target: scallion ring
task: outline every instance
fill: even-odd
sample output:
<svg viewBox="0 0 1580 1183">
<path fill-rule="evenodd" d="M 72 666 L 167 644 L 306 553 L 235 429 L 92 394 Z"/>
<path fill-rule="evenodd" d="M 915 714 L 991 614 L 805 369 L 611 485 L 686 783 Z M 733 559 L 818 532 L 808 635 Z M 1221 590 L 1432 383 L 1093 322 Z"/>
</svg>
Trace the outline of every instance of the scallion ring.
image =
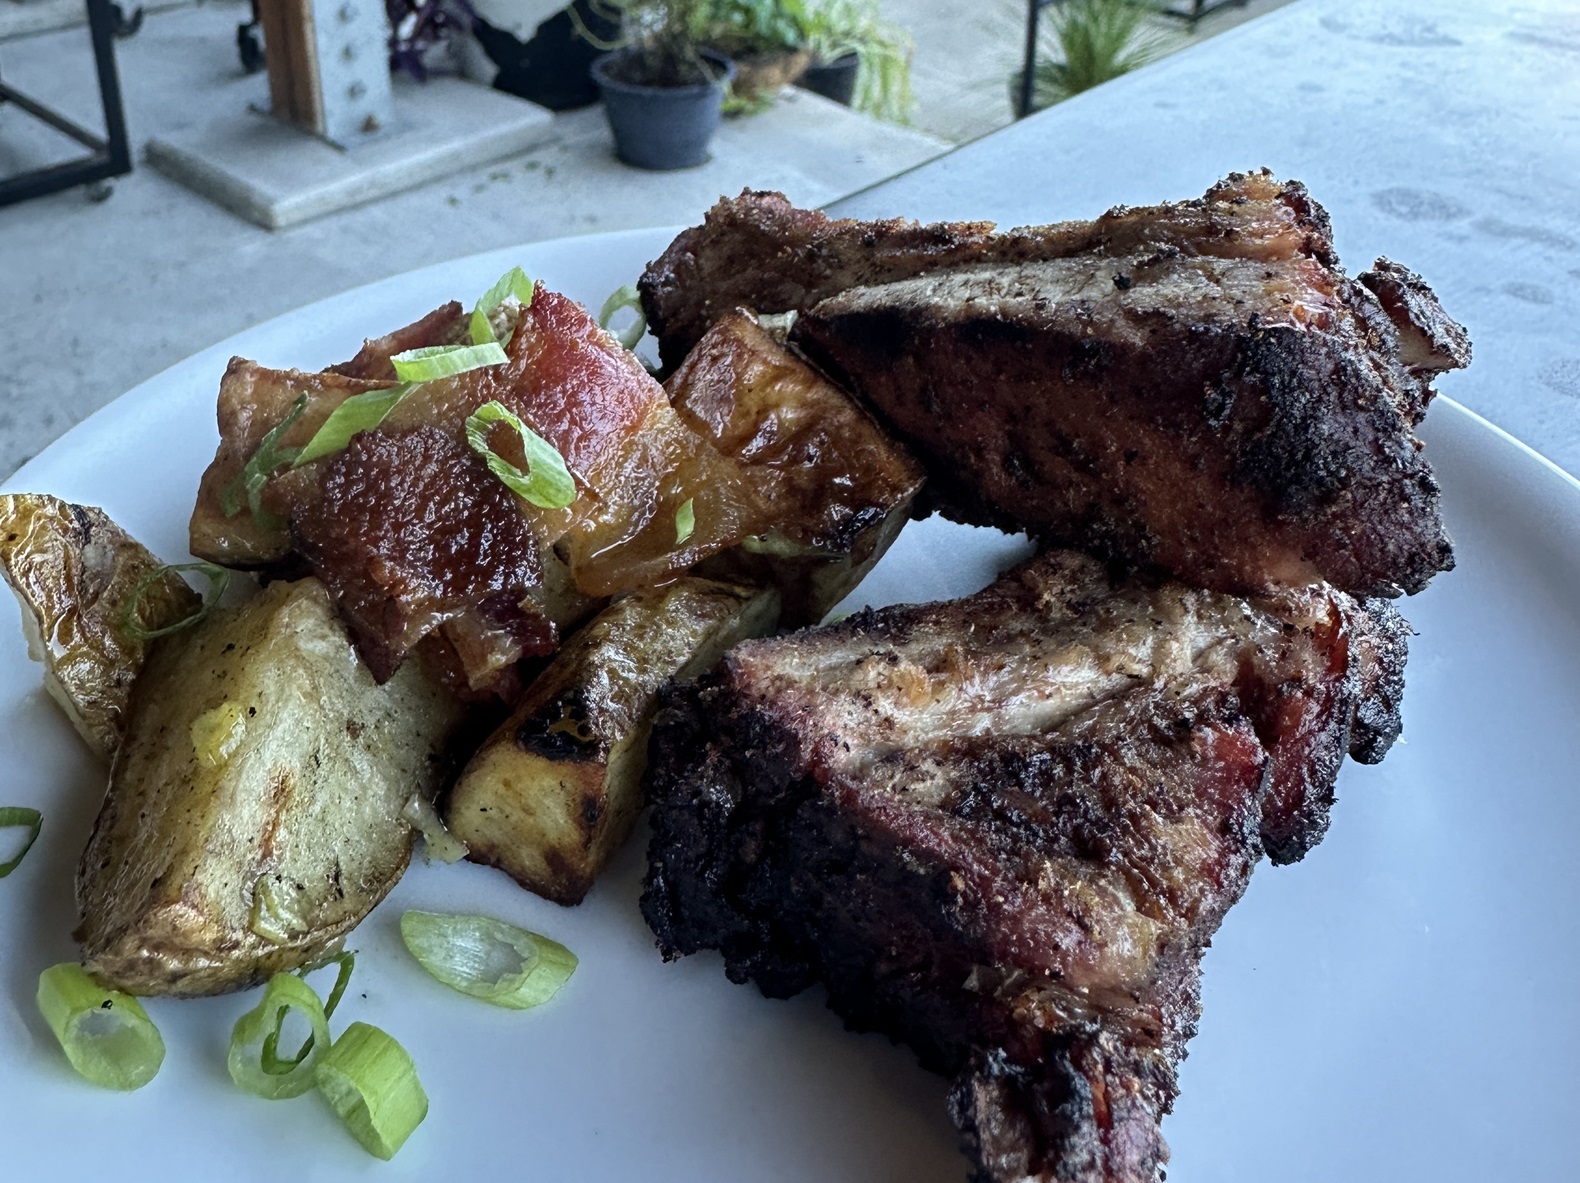
<svg viewBox="0 0 1580 1183">
<path fill-rule="evenodd" d="M 24 828 L 28 831 L 16 855 L 0 865 L 0 878 L 4 878 L 19 866 L 40 834 L 42 827 L 42 815 L 38 810 L 27 807 L 8 806 L 0 808 L 0 830 Z"/>
<path fill-rule="evenodd" d="M 524 424 L 519 418 L 499 401 L 491 401 L 481 406 L 466 420 L 465 428 L 468 445 L 484 458 L 490 471 L 511 490 L 539 508 L 558 509 L 570 505 L 576 498 L 576 487 L 563 458 L 553 445 Z M 505 423 L 516 431 L 522 442 L 527 464 L 527 472 L 522 471 L 493 451 L 488 441 L 488 427 L 499 422 Z"/>
<path fill-rule="evenodd" d="M 568 980 L 577 966 L 577 957 L 559 943 L 489 917 L 473 915 L 445 915 L 413 910 L 402 914 L 400 931 L 410 953 L 429 974 L 456 991 L 509 1009 L 529 1009 L 548 1001 Z"/>
<path fill-rule="evenodd" d="M 610 295 L 601 308 L 598 319 L 601 327 L 607 330 L 614 315 L 622 309 L 629 308 L 635 310 L 636 316 L 632 324 L 615 335 L 625 349 L 632 350 L 639 344 L 646 332 L 645 314 L 637 287 L 633 285 L 625 285 Z"/>
<path fill-rule="evenodd" d="M 103 989 L 77 963 L 63 963 L 44 970 L 39 979 L 36 1004 L 74 1069 L 93 1083 L 125 1092 L 143 1087 L 156 1075 L 164 1059 L 165 1047 L 159 1032 L 136 999 L 121 992 Z"/>
<path fill-rule="evenodd" d="M 271 1100 L 297 1097 L 314 1087 L 316 1070 L 331 1045 L 325 1008 L 311 986 L 292 973 L 276 973 L 270 980 L 258 1007 L 239 1018 L 233 1029 L 226 1063 L 232 1080 L 242 1089 Z M 279 1035 L 287 1015 L 293 1010 L 304 1018 L 311 1027 L 311 1035 L 296 1058 L 283 1059 L 278 1056 Z"/>
<path fill-rule="evenodd" d="M 407 383 L 423 383 L 466 373 L 475 370 L 506 363 L 508 358 L 498 341 L 489 341 L 481 344 L 430 346 L 409 350 L 392 355 L 391 362 L 399 379 Z"/>
<path fill-rule="evenodd" d="M 520 267 L 514 267 L 504 275 L 481 297 L 470 318 L 469 329 L 470 339 L 475 346 L 498 340 L 490 316 L 506 299 L 514 297 L 524 309 L 531 305 L 535 284 Z"/>
<path fill-rule="evenodd" d="M 683 544 L 695 531 L 695 520 L 694 499 L 688 498 L 680 507 L 675 514 L 676 533 L 676 546 Z"/>
<path fill-rule="evenodd" d="M 408 1052 L 395 1040 L 379 1028 L 354 1021 L 334 1043 L 317 1067 L 316 1085 L 352 1135 L 371 1154 L 385 1160 L 391 1159 L 427 1115 L 428 1101 Z"/>
<path fill-rule="evenodd" d="M 281 445 L 279 441 L 307 409 L 308 396 L 304 393 L 298 397 L 285 417 L 264 436 L 258 448 L 245 464 L 240 473 L 223 487 L 219 497 L 220 508 L 226 517 L 235 517 L 240 511 L 244 499 L 254 518 L 266 519 L 261 504 L 261 494 L 270 476 L 277 468 L 294 463 L 301 449 Z M 271 515 L 260 524 L 273 524 Z"/>
<path fill-rule="evenodd" d="M 198 561 L 190 563 L 162 565 L 145 574 L 134 586 L 117 622 L 118 629 L 126 638 L 138 642 L 144 642 L 182 630 L 201 621 L 215 608 L 229 586 L 231 573 L 226 569 L 205 561 Z M 169 573 L 179 573 L 185 571 L 198 571 L 208 580 L 208 587 L 203 595 L 201 604 L 194 612 L 169 625 L 154 629 L 147 629 L 142 623 L 139 612 L 142 599 L 156 582 Z"/>
<path fill-rule="evenodd" d="M 323 956 L 300 971 L 303 976 L 332 964 L 337 966 L 336 980 L 324 1005 L 325 1018 L 332 1018 L 346 990 L 355 967 L 355 952 L 340 951 Z"/>
<path fill-rule="evenodd" d="M 356 434 L 378 427 L 391 412 L 417 388 L 418 383 L 405 382 L 397 386 L 365 392 L 349 397 L 334 410 L 295 458 L 292 467 L 299 467 L 345 448 Z"/>
</svg>

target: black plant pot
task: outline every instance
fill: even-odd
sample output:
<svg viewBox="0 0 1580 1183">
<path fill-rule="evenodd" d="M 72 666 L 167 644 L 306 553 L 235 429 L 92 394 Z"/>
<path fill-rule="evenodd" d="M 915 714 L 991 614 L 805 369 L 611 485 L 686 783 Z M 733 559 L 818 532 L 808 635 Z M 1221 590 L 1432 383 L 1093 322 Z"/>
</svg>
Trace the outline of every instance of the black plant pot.
<svg viewBox="0 0 1580 1183">
<path fill-rule="evenodd" d="M 630 58 L 623 52 L 602 57 L 592 64 L 592 75 L 603 95 L 606 112 L 614 138 L 618 157 L 627 164 L 650 170 L 672 170 L 698 166 L 708 161 L 708 143 L 719 124 L 726 87 L 734 76 L 735 66 L 727 59 L 711 54 L 702 55 L 719 70 L 716 81 L 675 88 L 636 84 L 621 80 L 622 66 Z"/>
<path fill-rule="evenodd" d="M 806 69 L 797 84 L 803 88 L 820 94 L 846 106 L 852 104 L 860 61 L 859 55 L 852 51 L 827 64 L 814 63 Z"/>
</svg>

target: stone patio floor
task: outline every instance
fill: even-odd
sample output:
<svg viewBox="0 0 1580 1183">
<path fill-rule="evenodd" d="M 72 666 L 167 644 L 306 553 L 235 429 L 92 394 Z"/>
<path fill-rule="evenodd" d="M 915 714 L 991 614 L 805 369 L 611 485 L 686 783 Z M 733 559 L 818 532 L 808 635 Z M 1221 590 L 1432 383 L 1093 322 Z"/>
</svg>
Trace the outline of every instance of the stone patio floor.
<svg viewBox="0 0 1580 1183">
<path fill-rule="evenodd" d="M 0 478 L 76 422 L 142 380 L 199 349 L 278 313 L 356 285 L 440 260 L 516 243 L 605 230 L 695 222 L 718 197 L 747 187 L 780 189 L 801 205 L 820 205 L 894 175 L 1011 121 L 1008 80 L 1023 54 L 1024 0 L 887 0 L 886 14 L 913 34 L 917 110 L 911 128 L 884 124 L 791 88 L 764 114 L 726 121 L 703 168 L 668 174 L 642 173 L 615 161 L 600 108 L 560 115 L 539 149 L 285 231 L 271 232 L 246 223 L 158 174 L 142 162 L 141 147 L 150 137 L 189 125 L 221 105 L 233 110 L 264 101 L 265 81 L 241 75 L 233 34 L 247 7 L 231 0 L 168 8 L 181 0 L 155 0 L 138 35 L 116 44 L 137 168 L 97 201 L 80 189 L 0 209 L 0 335 L 9 355 L 0 372 Z M 90 53 L 83 28 L 28 32 L 67 20 L 75 0 L 0 0 L 0 69 L 10 84 L 91 127 L 98 123 Z M 71 155 L 72 146 L 10 107 L 0 106 L 0 175 Z M 1178 34 L 1179 45 L 1221 31 L 1286 0 L 1254 0 L 1205 19 L 1193 38 Z"/>
</svg>

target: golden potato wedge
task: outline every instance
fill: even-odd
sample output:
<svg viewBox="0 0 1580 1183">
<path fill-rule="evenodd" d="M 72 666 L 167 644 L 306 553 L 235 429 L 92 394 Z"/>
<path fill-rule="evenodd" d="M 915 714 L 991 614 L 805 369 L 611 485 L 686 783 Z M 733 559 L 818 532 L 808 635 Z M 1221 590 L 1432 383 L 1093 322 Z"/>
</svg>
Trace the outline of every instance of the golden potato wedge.
<svg viewBox="0 0 1580 1183">
<path fill-rule="evenodd" d="M 777 518 L 777 527 L 702 562 L 695 573 L 715 578 L 777 586 L 783 596 L 783 623 L 791 628 L 817 623 L 860 582 L 898 534 L 925 477 L 920 465 L 851 398 L 787 348 L 746 310 L 737 310 L 717 321 L 666 384 L 666 393 L 686 423 L 748 471 Z"/>
<path fill-rule="evenodd" d="M 651 723 L 660 691 L 671 679 L 694 677 L 715 663 L 737 641 L 772 631 L 778 617 L 778 593 L 692 577 L 662 588 L 641 590 L 613 603 L 570 641 L 531 685 L 515 712 L 474 755 L 451 792 L 444 817 L 451 832 L 469 846 L 471 859 L 501 868 L 526 888 L 562 904 L 578 904 L 629 832 L 642 803 L 641 784 Z"/>
<path fill-rule="evenodd" d="M 108 761 L 121 741 L 132 684 L 142 668 L 152 642 L 127 633 L 120 623 L 138 583 L 164 564 L 99 510 L 40 494 L 0 494 L 0 570 L 18 598 L 30 656 L 44 665 L 44 688 L 64 711 L 84 741 Z M 143 591 L 136 614 L 145 632 L 153 632 L 194 614 L 202 600 L 175 571 L 165 571 Z"/>
<path fill-rule="evenodd" d="M 79 867 L 77 886 L 85 967 L 104 983 L 135 994 L 202 995 L 240 989 L 311 961 L 354 927 L 396 883 L 410 859 L 413 829 L 400 813 L 414 791 L 432 795 L 446 772 L 446 740 L 459 721 L 459 708 L 412 661 L 380 687 L 353 648 L 321 584 L 311 579 L 274 584 L 248 603 L 220 611 L 154 651 L 134 689 L 127 732 L 113 762 L 109 790 Z"/>
</svg>

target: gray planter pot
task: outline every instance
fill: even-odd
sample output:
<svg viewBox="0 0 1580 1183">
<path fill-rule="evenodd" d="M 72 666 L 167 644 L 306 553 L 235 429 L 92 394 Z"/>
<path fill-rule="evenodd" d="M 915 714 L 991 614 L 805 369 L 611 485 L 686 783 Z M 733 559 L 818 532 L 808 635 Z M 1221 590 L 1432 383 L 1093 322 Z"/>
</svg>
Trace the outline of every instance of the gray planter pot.
<svg viewBox="0 0 1580 1183">
<path fill-rule="evenodd" d="M 844 105 L 848 106 L 852 103 L 860 62 L 859 54 L 851 52 L 827 64 L 814 63 L 807 68 L 797 83 L 802 88 L 813 91 Z"/>
<path fill-rule="evenodd" d="M 613 133 L 618 157 L 627 164 L 648 170 L 671 170 L 699 166 L 708 160 L 708 145 L 720 122 L 724 94 L 736 68 L 727 59 L 706 53 L 705 58 L 720 68 L 720 76 L 715 82 L 679 87 L 659 87 L 624 82 L 619 76 L 622 64 L 629 60 L 624 51 L 595 60 L 591 72 L 603 95 L 606 113 Z"/>
</svg>

